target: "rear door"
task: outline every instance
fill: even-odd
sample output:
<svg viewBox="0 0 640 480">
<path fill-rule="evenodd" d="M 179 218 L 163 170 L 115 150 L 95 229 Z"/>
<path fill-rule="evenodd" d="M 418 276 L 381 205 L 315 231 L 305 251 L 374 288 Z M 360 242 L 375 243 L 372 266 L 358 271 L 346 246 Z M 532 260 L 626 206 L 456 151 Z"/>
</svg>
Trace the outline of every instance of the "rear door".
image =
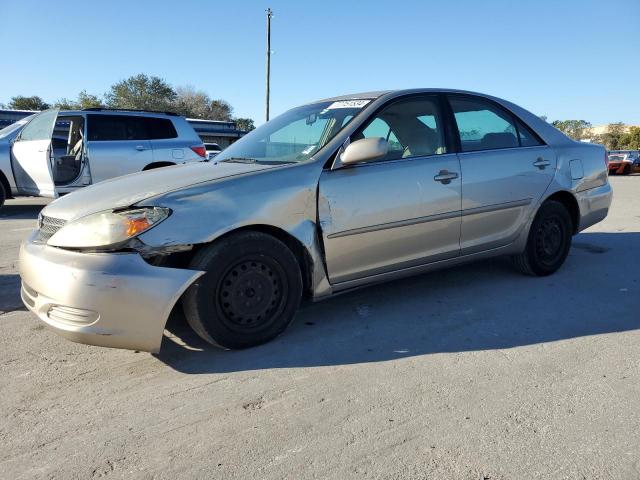
<svg viewBox="0 0 640 480">
<path fill-rule="evenodd" d="M 154 162 L 167 163 L 183 163 L 194 154 L 186 144 L 184 140 L 178 138 L 178 133 L 172 121 L 168 118 L 148 117 L 146 119 L 153 152 L 153 158 Z"/>
<path fill-rule="evenodd" d="M 52 198 L 56 196 L 53 174 L 52 161 L 52 136 L 59 109 L 49 109 L 35 116 L 23 129 L 13 144 L 11 151 L 12 168 L 18 192 L 22 194 L 40 196 Z"/>
<path fill-rule="evenodd" d="M 460 145 L 459 155 L 462 179 L 462 201 L 461 254 L 468 254 L 507 245 L 516 239 L 526 218 L 538 202 L 553 178 L 556 166 L 556 156 L 554 150 L 548 146 L 528 127 L 510 112 L 490 100 L 474 96 L 451 94 L 449 100 L 457 128 Z"/>
<path fill-rule="evenodd" d="M 146 121 L 144 116 L 109 114 L 87 114 L 87 155 L 93 183 L 120 176 L 140 171 L 153 162 L 153 154 Z"/>
</svg>

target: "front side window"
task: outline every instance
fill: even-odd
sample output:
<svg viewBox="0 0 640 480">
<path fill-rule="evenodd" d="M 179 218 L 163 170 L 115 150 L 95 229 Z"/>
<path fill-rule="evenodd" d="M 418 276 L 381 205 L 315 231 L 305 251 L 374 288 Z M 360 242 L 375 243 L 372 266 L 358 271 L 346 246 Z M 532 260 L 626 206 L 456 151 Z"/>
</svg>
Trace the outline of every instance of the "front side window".
<svg viewBox="0 0 640 480">
<path fill-rule="evenodd" d="M 447 152 L 445 141 L 443 123 L 437 97 L 420 97 L 398 101 L 386 107 L 377 114 L 361 129 L 352 136 L 352 141 L 364 138 L 380 137 L 388 141 L 388 154 L 381 161 L 442 154 Z"/>
<path fill-rule="evenodd" d="M 462 153 L 463 152 L 519 147 L 518 132 L 514 123 L 513 116 L 509 113 L 490 102 L 481 99 L 458 97 L 451 97 L 450 102 L 458 128 Z"/>
<path fill-rule="evenodd" d="M 58 113 L 58 109 L 54 109 L 50 110 L 47 110 L 35 116 L 23 129 L 20 134 L 20 141 L 41 140 L 47 140 L 51 138 L 54 126 Z"/>
<path fill-rule="evenodd" d="M 229 147 L 216 157 L 216 162 L 271 163 L 297 163 L 307 161 L 323 147 L 369 103 L 372 99 L 352 99 L 320 102 L 295 108 L 262 125 L 249 133 Z"/>
</svg>

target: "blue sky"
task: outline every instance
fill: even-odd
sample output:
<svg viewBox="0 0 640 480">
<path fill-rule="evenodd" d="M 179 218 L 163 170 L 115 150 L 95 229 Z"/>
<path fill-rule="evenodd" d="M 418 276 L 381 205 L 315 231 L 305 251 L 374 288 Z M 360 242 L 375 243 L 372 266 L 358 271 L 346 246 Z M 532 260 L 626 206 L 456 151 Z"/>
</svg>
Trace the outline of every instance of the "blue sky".
<svg viewBox="0 0 640 480">
<path fill-rule="evenodd" d="M 264 119 L 265 37 L 265 9 L 270 5 L 276 15 L 272 21 L 272 116 L 303 102 L 345 93 L 392 88 L 429 87 L 463 88 L 501 96 L 550 119 L 584 119 L 596 124 L 620 121 L 640 125 L 640 0 L 580 1 L 567 0 L 509 1 L 494 0 L 351 1 L 211 1 L 62 1 L 0 0 L 0 39 L 2 62 L 0 69 L 0 103 L 15 95 L 38 95 L 51 102 L 61 97 L 75 97 L 81 89 L 101 95 L 116 81 L 141 72 L 161 76 L 173 85 L 192 85 L 233 104 L 236 116 L 250 116 L 260 124 Z"/>
</svg>

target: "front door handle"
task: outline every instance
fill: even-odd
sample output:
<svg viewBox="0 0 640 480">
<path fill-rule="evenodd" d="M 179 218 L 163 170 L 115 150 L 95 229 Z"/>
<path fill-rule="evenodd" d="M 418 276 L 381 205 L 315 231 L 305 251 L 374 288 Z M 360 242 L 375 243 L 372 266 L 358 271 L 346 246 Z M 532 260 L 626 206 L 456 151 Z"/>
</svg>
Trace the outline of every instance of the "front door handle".
<svg viewBox="0 0 640 480">
<path fill-rule="evenodd" d="M 543 169 L 548 166 L 550 165 L 550 161 L 546 160 L 541 157 L 540 157 L 532 164 L 535 166 L 539 168 L 539 169 Z"/>
<path fill-rule="evenodd" d="M 136 148 L 136 150 L 141 151 L 143 151 L 147 149 L 142 145 L 138 145 L 134 148 Z"/>
<path fill-rule="evenodd" d="M 454 179 L 458 178 L 458 174 L 454 172 L 450 172 L 447 170 L 440 170 L 439 175 L 438 173 L 435 177 L 434 175 L 434 181 L 440 182 L 444 184 L 448 184 Z"/>
</svg>

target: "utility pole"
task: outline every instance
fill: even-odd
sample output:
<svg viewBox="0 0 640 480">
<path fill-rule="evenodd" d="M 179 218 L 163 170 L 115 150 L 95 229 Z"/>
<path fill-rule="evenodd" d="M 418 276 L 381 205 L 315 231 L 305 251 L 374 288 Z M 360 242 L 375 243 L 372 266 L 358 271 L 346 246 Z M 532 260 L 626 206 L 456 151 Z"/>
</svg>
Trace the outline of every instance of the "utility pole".
<svg viewBox="0 0 640 480">
<path fill-rule="evenodd" d="M 270 45 L 271 29 L 271 19 L 273 15 L 272 11 L 269 7 L 266 11 L 267 15 L 267 39 L 266 62 L 266 121 L 269 121 L 270 91 L 270 61 L 271 49 Z"/>
</svg>

